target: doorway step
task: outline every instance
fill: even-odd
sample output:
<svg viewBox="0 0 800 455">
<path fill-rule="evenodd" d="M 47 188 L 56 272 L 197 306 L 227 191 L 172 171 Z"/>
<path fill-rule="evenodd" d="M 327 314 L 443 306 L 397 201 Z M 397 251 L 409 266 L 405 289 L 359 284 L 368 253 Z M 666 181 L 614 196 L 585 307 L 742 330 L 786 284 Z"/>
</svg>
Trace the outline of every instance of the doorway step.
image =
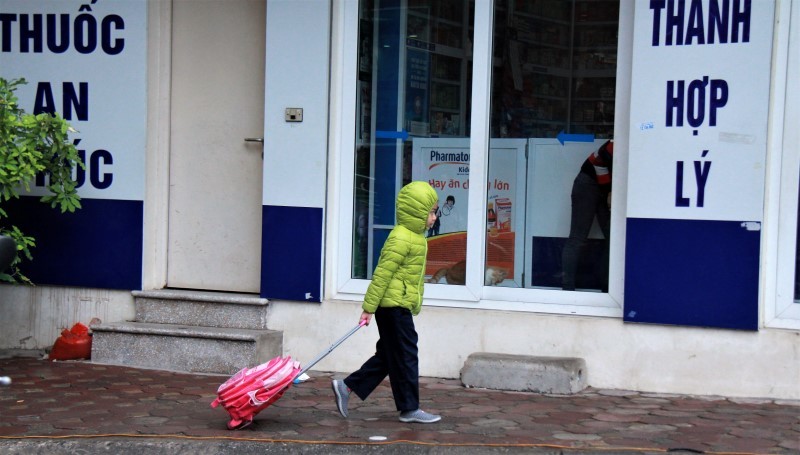
<svg viewBox="0 0 800 455">
<path fill-rule="evenodd" d="M 258 365 L 282 354 L 283 332 L 267 329 L 268 300 L 255 296 L 214 292 L 170 290 L 134 291 L 135 320 L 131 322 L 102 323 L 91 327 L 93 334 L 91 360 L 96 363 L 198 373 L 234 374 L 243 368 Z"/>
</svg>

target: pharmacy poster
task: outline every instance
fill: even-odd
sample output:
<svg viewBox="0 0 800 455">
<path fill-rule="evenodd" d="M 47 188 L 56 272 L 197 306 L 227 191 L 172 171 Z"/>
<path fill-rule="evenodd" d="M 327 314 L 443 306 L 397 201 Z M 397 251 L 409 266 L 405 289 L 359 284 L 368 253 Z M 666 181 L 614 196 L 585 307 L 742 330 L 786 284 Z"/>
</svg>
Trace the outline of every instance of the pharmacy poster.
<svg viewBox="0 0 800 455">
<path fill-rule="evenodd" d="M 637 1 L 635 11 L 634 44 L 631 97 L 631 130 L 628 154 L 627 218 L 624 313 L 626 321 L 745 329 L 757 328 L 759 252 L 763 208 L 774 1 Z"/>
<path fill-rule="evenodd" d="M 440 216 L 438 224 L 427 232 L 429 247 L 427 274 L 432 275 L 442 267 L 446 267 L 466 258 L 467 215 L 468 211 L 468 191 L 471 184 L 469 138 L 420 138 L 413 141 L 413 180 L 427 180 L 436 190 L 439 197 Z M 522 242 L 516 242 L 515 238 L 523 232 L 525 199 L 525 150 L 527 141 L 523 139 L 493 139 L 490 146 L 488 176 L 488 199 L 486 207 L 487 264 L 504 269 L 508 274 L 507 285 L 521 286 L 523 267 Z"/>
<path fill-rule="evenodd" d="M 0 22 L 2 49 L 0 53 L 0 76 L 7 79 L 25 78 L 27 82 L 17 93 L 23 108 L 30 113 L 57 113 L 68 121 L 76 131 L 70 135 L 84 160 L 86 168 L 78 171 L 76 177 L 80 197 L 96 199 L 142 200 L 144 195 L 144 163 L 146 107 L 146 7 L 144 3 L 116 0 L 84 1 L 0 0 L 3 18 Z M 32 187 L 32 194 L 46 194 L 46 184 Z"/>
<path fill-rule="evenodd" d="M 73 213 L 64 214 L 38 203 L 38 197 L 47 193 L 47 176 L 39 176 L 27 196 L 14 201 L 8 210 L 20 227 L 38 240 L 28 275 L 36 283 L 119 289 L 139 289 L 141 285 L 147 101 L 147 3 L 122 0 L 84 1 L 0 0 L 0 48 L 0 76 L 8 80 L 22 78 L 28 82 L 16 92 L 21 106 L 27 113 L 59 114 L 76 130 L 69 135 L 86 166 L 73 173 L 82 207 Z"/>
</svg>

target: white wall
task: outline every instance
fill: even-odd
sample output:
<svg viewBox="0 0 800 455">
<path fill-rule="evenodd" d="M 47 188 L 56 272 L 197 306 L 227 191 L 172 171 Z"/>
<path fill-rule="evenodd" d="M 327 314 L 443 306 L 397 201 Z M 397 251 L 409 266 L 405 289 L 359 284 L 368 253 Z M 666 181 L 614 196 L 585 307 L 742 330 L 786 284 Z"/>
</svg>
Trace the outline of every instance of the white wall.
<svg viewBox="0 0 800 455">
<path fill-rule="evenodd" d="M 415 320 L 420 339 L 420 371 L 422 376 L 457 378 L 468 355 L 474 352 L 492 352 L 544 356 L 580 357 L 587 361 L 587 380 L 591 387 L 668 393 L 800 399 L 800 332 L 767 328 L 756 332 L 630 324 L 615 318 L 566 316 L 426 306 Z M 0 286 L 0 312 L 3 316 L 0 334 L 0 349 L 45 349 L 51 346 L 62 330 L 78 322 L 86 324 L 95 316 L 106 322 L 134 319 L 133 299 L 129 292 L 55 287 Z M 284 352 L 303 363 L 310 361 L 357 323 L 361 310 L 358 302 L 326 301 L 319 305 L 296 302 L 273 301 L 270 305 L 269 325 L 271 329 L 284 331 Z M 373 325 L 358 332 L 313 369 L 348 373 L 358 368 L 374 351 L 378 329 Z"/>
<path fill-rule="evenodd" d="M 800 332 L 763 328 L 756 332 L 630 324 L 615 318 L 559 315 L 475 309 L 469 309 L 426 306 L 416 320 L 420 341 L 420 371 L 423 376 L 456 378 L 468 354 L 483 351 L 529 355 L 582 357 L 587 361 L 587 380 L 592 387 L 649 391 L 653 392 L 800 399 Z M 50 347 L 61 331 L 77 322 L 87 323 L 95 316 L 107 322 L 134 319 L 133 299 L 130 292 L 41 286 L 36 287 L 0 286 L 0 348 L 39 349 Z M 327 300 L 319 304 L 277 301 L 270 303 L 269 328 L 284 331 L 284 352 L 303 363 L 314 358 L 356 323 L 361 310 L 359 302 Z M 148 189 L 151 193 L 146 198 L 146 225 L 145 288 L 158 288 L 164 277 L 164 227 L 156 221 L 166 207 L 158 188 L 163 189 L 166 180 L 148 175 Z M 356 334 L 313 369 L 345 374 L 356 369 L 373 353 L 378 330 L 373 325 Z M 327 100 L 307 101 L 315 95 L 300 91 L 282 93 L 283 101 L 274 106 L 274 115 L 282 115 L 283 107 L 325 105 Z M 168 87 L 162 85 L 161 98 L 155 91 L 154 81 L 164 83 L 163 76 L 151 71 L 166 71 L 166 63 L 155 66 L 151 49 L 150 116 L 156 116 L 153 104 L 168 94 Z M 157 170 L 156 159 L 164 157 L 165 139 L 151 130 L 149 140 L 148 172 Z M 326 112 L 306 109 L 303 128 L 279 121 L 275 124 L 287 138 L 304 129 Z M 343 134 L 337 122 L 345 121 L 334 116 L 331 137 Z M 292 204 L 297 201 L 280 199 L 267 203 Z M 335 158 L 329 176 L 333 179 L 337 175 Z M 167 61 L 168 48 L 159 47 Z M 338 190 L 332 182 L 328 188 L 335 194 Z M 157 117 L 149 125 L 163 125 Z M 331 70 L 337 79 L 341 67 Z M 326 128 L 314 126 L 315 135 Z M 161 122 L 166 117 L 162 100 Z M 277 149 L 288 154 L 289 145 Z M 328 264 L 335 264 L 333 256 L 328 255 Z M 333 204 L 326 207 L 335 210 L 342 208 Z M 348 103 L 352 100 L 333 100 L 339 103 Z M 301 178 L 291 184 L 301 186 Z"/>
<path fill-rule="evenodd" d="M 265 79 L 263 205 L 303 207 L 323 207 L 325 201 L 328 128 L 328 88 L 330 61 L 329 55 L 330 3 L 306 0 L 271 0 L 267 3 L 266 60 Z M 303 108 L 303 122 L 286 122 L 285 108 Z M 282 62 L 293 62 L 289 66 Z"/>
<path fill-rule="evenodd" d="M 800 332 L 764 329 L 754 332 L 632 324 L 613 318 L 550 315 L 530 313 L 426 306 L 415 320 L 419 341 L 421 376 L 457 378 L 466 358 L 473 352 L 489 352 L 543 356 L 579 357 L 586 360 L 588 384 L 592 387 L 665 393 L 800 399 Z M 284 331 L 284 353 L 303 363 L 313 359 L 356 324 L 361 311 L 358 302 L 324 301 L 320 306 L 289 302 L 271 302 L 269 319 L 270 328 Z M 343 376 L 356 369 L 373 353 L 378 330 L 374 325 L 359 331 L 312 370 L 341 372 Z"/>
<path fill-rule="evenodd" d="M 1 285 L 0 290 L 0 349 L 49 349 L 64 328 L 68 329 L 78 322 L 88 325 L 93 318 L 98 318 L 104 322 L 130 320 L 134 318 L 133 298 L 130 291 L 120 291 L 64 287 L 40 286 L 21 286 Z"/>
<path fill-rule="evenodd" d="M 527 355 L 580 357 L 587 361 L 587 380 L 592 387 L 671 393 L 800 399 L 800 332 L 760 327 L 758 332 L 624 323 L 620 317 L 586 316 L 533 313 L 554 306 L 547 303 L 503 302 L 520 311 L 487 310 L 480 307 L 494 302 L 480 302 L 446 303 L 449 307 L 426 306 L 415 320 L 420 338 L 420 373 L 425 376 L 456 378 L 468 354 L 484 351 Z M 333 56 L 331 110 L 331 157 L 328 209 L 329 216 L 352 213 L 349 157 L 353 148 L 347 136 L 356 129 L 352 126 L 353 96 L 345 87 L 355 86 L 348 71 L 355 63 L 354 43 L 357 32 L 357 1 L 337 3 L 333 13 Z M 287 302 L 271 302 L 270 327 L 284 332 L 284 351 L 301 362 L 312 359 L 357 322 L 360 311 L 360 301 L 325 300 L 319 307 Z M 326 295 L 357 299 L 364 289 L 339 277 L 349 271 L 348 230 L 334 220 L 327 224 L 329 238 L 345 246 L 339 250 L 332 244 L 327 251 Z M 346 374 L 356 369 L 373 353 L 378 330 L 371 326 L 357 334 L 314 368 Z M 627 144 L 629 121 L 622 121 L 617 127 L 617 136 L 623 149 Z M 624 50 L 632 47 L 632 28 L 621 29 L 620 45 Z M 633 2 L 623 2 L 620 9 L 630 25 L 633 19 Z M 624 195 L 615 191 L 615 206 L 627 212 Z M 625 225 L 623 216 L 612 228 L 624 239 Z M 618 77 L 618 89 L 630 86 L 630 73 Z M 620 65 L 631 66 L 631 52 L 620 52 Z M 627 119 L 627 107 L 619 103 L 618 117 Z M 618 276 L 619 298 L 615 301 L 621 302 L 622 275 Z M 623 254 L 611 261 L 622 264 Z M 612 244 L 612 251 L 623 251 Z M 427 298 L 425 304 L 437 302 Z"/>
</svg>

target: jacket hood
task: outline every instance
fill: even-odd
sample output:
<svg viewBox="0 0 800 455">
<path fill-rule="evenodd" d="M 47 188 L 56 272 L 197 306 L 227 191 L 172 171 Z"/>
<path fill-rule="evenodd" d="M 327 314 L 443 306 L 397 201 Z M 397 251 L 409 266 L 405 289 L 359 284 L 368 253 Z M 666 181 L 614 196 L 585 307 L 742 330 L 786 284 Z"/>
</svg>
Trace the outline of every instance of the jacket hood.
<svg viewBox="0 0 800 455">
<path fill-rule="evenodd" d="M 398 224 L 416 233 L 421 233 L 425 232 L 428 215 L 430 211 L 438 200 L 438 196 L 435 190 L 426 181 L 413 181 L 402 188 L 398 194 L 396 206 L 396 218 Z"/>
</svg>

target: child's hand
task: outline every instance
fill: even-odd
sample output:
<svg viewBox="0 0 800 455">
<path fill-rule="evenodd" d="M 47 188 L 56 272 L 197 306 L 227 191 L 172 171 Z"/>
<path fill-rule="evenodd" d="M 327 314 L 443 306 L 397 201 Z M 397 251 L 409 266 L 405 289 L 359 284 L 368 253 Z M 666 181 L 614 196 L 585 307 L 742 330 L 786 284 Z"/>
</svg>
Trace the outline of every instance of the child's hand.
<svg viewBox="0 0 800 455">
<path fill-rule="evenodd" d="M 372 318 L 372 314 L 365 311 L 361 313 L 361 316 L 359 321 L 360 325 L 364 320 L 363 324 L 368 326 L 370 323 Z"/>
</svg>

